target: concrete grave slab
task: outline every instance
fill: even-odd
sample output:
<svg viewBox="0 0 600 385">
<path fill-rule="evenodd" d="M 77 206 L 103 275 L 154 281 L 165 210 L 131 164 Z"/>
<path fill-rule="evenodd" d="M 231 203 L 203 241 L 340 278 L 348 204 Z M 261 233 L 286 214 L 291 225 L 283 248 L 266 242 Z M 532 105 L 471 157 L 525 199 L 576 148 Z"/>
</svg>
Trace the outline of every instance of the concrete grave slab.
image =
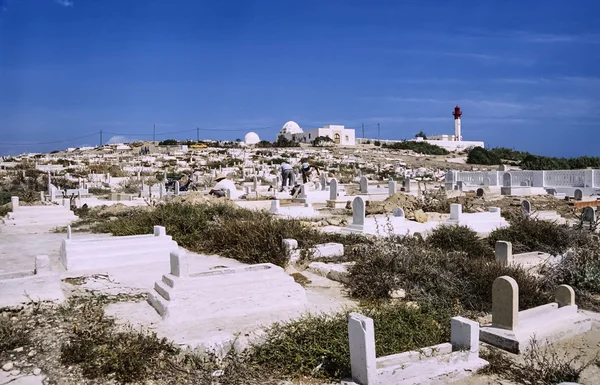
<svg viewBox="0 0 600 385">
<path fill-rule="evenodd" d="M 16 306 L 34 301 L 50 301 L 59 303 L 63 302 L 65 298 L 60 285 L 61 280 L 59 274 L 51 271 L 49 257 L 45 255 L 40 255 L 35 257 L 35 268 L 32 270 L 8 273 L 0 273 L 0 307 Z"/>
<path fill-rule="evenodd" d="M 487 365 L 487 361 L 479 358 L 479 323 L 460 317 L 454 317 L 451 321 L 451 342 L 428 347 L 415 351 L 406 352 L 377 358 L 375 351 L 375 337 L 373 320 L 358 313 L 350 313 L 348 320 L 348 328 L 350 348 L 352 380 L 358 385 L 383 385 L 444 384 L 467 377 L 473 372 Z"/>
<path fill-rule="evenodd" d="M 567 339 L 590 330 L 592 326 L 593 319 L 584 313 L 579 313 L 575 301 L 573 289 L 566 285 L 559 286 L 555 293 L 555 302 L 519 312 L 518 307 L 518 286 L 515 280 L 507 276 L 497 278 L 494 282 L 492 294 L 492 324 L 480 328 L 481 340 L 492 345 L 516 354 L 522 353 L 529 346 L 531 339 L 535 337 L 540 345 Z"/>
<path fill-rule="evenodd" d="M 173 241 L 171 236 L 167 236 L 163 226 L 154 226 L 154 234 L 148 235 L 113 237 L 103 239 L 91 238 L 80 239 L 76 237 L 69 239 L 63 239 L 60 251 L 60 259 L 66 269 L 70 271 L 107 269 L 108 268 L 156 263 L 168 264 L 170 252 L 178 249 L 177 243 Z"/>
</svg>

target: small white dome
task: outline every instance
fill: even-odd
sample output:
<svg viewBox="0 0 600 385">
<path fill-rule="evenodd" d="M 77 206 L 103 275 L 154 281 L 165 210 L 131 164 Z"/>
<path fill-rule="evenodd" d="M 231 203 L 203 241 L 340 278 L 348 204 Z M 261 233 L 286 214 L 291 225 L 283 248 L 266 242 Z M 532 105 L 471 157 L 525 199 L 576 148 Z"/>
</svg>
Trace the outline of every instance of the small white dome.
<svg viewBox="0 0 600 385">
<path fill-rule="evenodd" d="M 244 143 L 248 145 L 252 145 L 256 144 L 260 142 L 260 139 L 258 135 L 254 132 L 250 132 L 246 134 L 244 139 Z"/>
<path fill-rule="evenodd" d="M 303 133 L 303 131 L 297 123 L 293 121 L 287 121 L 283 126 L 280 131 L 280 135 L 283 134 L 296 134 Z"/>
</svg>

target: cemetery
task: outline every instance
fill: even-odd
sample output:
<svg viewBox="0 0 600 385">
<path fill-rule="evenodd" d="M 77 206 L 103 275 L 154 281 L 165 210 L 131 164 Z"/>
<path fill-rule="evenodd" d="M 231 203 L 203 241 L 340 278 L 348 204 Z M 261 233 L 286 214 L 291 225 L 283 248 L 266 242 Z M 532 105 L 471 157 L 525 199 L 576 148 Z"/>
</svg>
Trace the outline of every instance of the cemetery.
<svg viewBox="0 0 600 385">
<path fill-rule="evenodd" d="M 514 364 L 530 350 L 535 336 L 541 345 L 565 350 L 576 338 L 595 338 L 598 333 L 600 289 L 590 274 L 598 259 L 598 226 L 594 198 L 600 179 L 596 170 L 544 171 L 473 171 L 443 155 L 431 160 L 409 151 L 366 148 L 271 147 L 189 148 L 180 145 L 165 148 L 148 143 L 142 156 L 128 150 L 82 150 L 53 154 L 24 155 L 0 161 L 0 187 L 8 194 L 0 210 L 0 336 L 11 342 L 0 346 L 0 365 L 19 368 L 20 374 L 1 373 L 14 379 L 60 378 L 68 361 L 82 383 L 114 376 L 126 383 L 159 375 L 151 361 L 184 368 L 170 373 L 183 383 L 276 383 L 284 378 L 348 384 L 485 383 L 498 365 L 498 355 Z M 46 336 L 58 336 L 53 348 L 18 361 L 14 350 Z M 298 165 L 307 161 L 319 164 L 320 175 L 312 174 L 304 184 Z M 280 165 L 282 158 L 293 166 L 294 184 L 283 186 Z M 33 317 L 47 320 L 43 337 L 28 329 Z M 83 369 L 87 365 L 73 349 L 88 350 L 96 378 Z M 597 373 L 585 366 L 577 374 L 582 384 Z M 21 361 L 41 366 L 42 376 L 34 375 Z M 146 374 L 124 370 L 132 359 Z M 118 347 L 126 341 L 142 344 L 133 350 Z M 43 366 L 42 359 L 58 362 L 56 366 Z M 573 202 L 589 202 L 587 207 L 577 207 Z M 204 365 L 191 364 L 202 357 Z"/>
</svg>

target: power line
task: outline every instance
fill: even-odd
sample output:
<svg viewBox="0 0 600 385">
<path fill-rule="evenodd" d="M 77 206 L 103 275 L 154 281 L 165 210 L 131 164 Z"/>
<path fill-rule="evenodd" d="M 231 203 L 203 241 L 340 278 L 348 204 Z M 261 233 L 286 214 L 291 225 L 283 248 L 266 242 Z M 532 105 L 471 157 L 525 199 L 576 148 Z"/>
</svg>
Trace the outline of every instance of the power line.
<svg viewBox="0 0 600 385">
<path fill-rule="evenodd" d="M 28 143 L 6 143 L 0 142 L 0 146 L 28 146 L 43 145 L 52 144 L 63 143 L 71 141 L 90 137 L 95 136 L 99 134 L 98 132 L 92 134 L 76 137 L 71 138 L 62 140 L 46 142 Z"/>
</svg>

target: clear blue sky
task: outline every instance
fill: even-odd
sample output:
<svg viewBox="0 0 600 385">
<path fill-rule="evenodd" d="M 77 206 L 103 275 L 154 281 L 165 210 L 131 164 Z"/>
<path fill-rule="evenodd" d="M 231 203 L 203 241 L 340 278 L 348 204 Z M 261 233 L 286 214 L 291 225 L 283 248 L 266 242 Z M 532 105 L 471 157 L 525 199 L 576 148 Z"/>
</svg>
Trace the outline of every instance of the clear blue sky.
<svg viewBox="0 0 600 385">
<path fill-rule="evenodd" d="M 105 142 L 117 135 L 130 139 L 151 139 L 153 123 L 159 133 L 200 129 L 203 139 L 235 139 L 254 129 L 263 139 L 274 140 L 280 127 L 290 119 L 307 128 L 330 124 L 345 124 L 361 135 L 360 124 L 365 123 L 367 137 L 377 137 L 376 123 L 381 123 L 381 138 L 408 139 L 421 130 L 429 134 L 453 133 L 452 108 L 458 103 L 463 110 L 463 139 L 485 141 L 488 147 L 505 146 L 551 156 L 600 155 L 600 0 L 507 0 L 413 0 L 309 0 L 239 1 L 173 0 L 0 0 L 0 154 L 42 151 L 99 143 L 99 131 L 103 129 Z M 24 146 L 7 145 L 65 140 L 87 135 L 92 136 L 55 144 Z M 157 136 L 157 139 L 196 137 L 195 132 Z"/>
</svg>

